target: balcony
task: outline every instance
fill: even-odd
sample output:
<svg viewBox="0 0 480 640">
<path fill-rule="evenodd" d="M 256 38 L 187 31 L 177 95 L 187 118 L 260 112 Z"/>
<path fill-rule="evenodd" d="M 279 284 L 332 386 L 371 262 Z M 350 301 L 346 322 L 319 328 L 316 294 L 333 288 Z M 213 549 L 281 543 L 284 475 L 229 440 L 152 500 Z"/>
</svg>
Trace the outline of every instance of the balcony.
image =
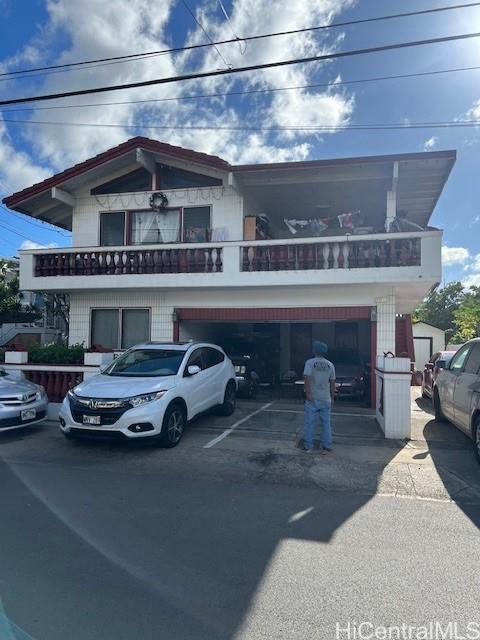
<svg viewBox="0 0 480 640">
<path fill-rule="evenodd" d="M 25 250 L 21 252 L 21 289 L 34 291 L 77 290 L 96 288 L 124 288 L 217 287 L 314 284 L 345 284 L 377 282 L 408 282 L 422 278 L 433 283 L 441 278 L 441 232 L 436 230 L 420 232 L 280 240 L 211 243 L 114 247 L 97 247 Z"/>
</svg>

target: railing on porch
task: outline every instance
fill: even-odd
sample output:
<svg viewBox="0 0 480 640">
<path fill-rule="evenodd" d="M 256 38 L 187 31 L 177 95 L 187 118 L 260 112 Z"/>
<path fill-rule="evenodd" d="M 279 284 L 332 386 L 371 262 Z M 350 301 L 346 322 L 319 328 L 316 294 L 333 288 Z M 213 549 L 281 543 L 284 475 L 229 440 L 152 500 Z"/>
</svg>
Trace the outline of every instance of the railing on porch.
<svg viewBox="0 0 480 640">
<path fill-rule="evenodd" d="M 344 241 L 324 241 L 316 243 L 290 244 L 267 246 L 252 245 L 243 247 L 243 254 L 242 271 L 262 271 L 352 269 L 361 268 L 417 266 L 421 265 L 421 238 L 356 240 L 351 238 Z"/>
<path fill-rule="evenodd" d="M 223 247 L 215 247 L 189 248 L 142 248 L 113 250 L 105 249 L 84 250 L 78 251 L 67 250 L 48 253 L 40 253 L 35 256 L 34 273 L 36 277 L 42 276 L 89 275 L 108 275 L 158 273 L 202 273 L 221 272 L 223 268 Z"/>
</svg>

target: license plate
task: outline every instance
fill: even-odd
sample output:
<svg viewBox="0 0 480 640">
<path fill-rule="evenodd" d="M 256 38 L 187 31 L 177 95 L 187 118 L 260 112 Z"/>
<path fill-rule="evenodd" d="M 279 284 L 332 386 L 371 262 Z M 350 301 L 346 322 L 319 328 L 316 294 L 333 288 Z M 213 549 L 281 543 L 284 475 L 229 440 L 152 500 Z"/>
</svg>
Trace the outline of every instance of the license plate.
<svg viewBox="0 0 480 640">
<path fill-rule="evenodd" d="M 34 409 L 26 409 L 21 411 L 21 419 L 22 421 L 31 420 L 35 418 L 36 416 L 36 410 Z"/>
<path fill-rule="evenodd" d="M 101 423 L 101 416 L 83 415 L 83 424 L 96 425 L 100 425 Z"/>
</svg>

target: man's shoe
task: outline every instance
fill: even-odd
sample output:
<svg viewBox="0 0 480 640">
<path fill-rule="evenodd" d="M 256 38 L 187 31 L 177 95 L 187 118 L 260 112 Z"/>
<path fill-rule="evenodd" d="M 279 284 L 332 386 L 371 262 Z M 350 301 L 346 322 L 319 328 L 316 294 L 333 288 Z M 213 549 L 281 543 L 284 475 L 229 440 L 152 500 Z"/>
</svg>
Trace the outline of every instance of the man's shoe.
<svg viewBox="0 0 480 640">
<path fill-rule="evenodd" d="M 313 452 L 313 448 L 308 448 L 304 446 L 303 448 L 302 446 L 302 450 L 304 453 L 308 453 L 311 454 Z"/>
<path fill-rule="evenodd" d="M 322 447 L 321 454 L 322 455 L 326 455 L 333 452 L 333 449 L 330 447 Z"/>
</svg>

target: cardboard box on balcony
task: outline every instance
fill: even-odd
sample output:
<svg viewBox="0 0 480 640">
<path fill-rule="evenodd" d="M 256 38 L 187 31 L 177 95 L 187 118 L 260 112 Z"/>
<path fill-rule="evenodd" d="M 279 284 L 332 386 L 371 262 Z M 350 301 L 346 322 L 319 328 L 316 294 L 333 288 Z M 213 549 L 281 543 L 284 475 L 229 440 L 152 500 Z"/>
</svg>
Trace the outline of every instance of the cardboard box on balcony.
<svg viewBox="0 0 480 640">
<path fill-rule="evenodd" d="M 24 364 L 28 363 L 28 351 L 6 351 L 5 356 L 5 364 Z"/>
<path fill-rule="evenodd" d="M 114 355 L 112 352 L 84 352 L 84 364 L 87 366 L 97 366 L 108 365 L 113 361 Z"/>
</svg>

